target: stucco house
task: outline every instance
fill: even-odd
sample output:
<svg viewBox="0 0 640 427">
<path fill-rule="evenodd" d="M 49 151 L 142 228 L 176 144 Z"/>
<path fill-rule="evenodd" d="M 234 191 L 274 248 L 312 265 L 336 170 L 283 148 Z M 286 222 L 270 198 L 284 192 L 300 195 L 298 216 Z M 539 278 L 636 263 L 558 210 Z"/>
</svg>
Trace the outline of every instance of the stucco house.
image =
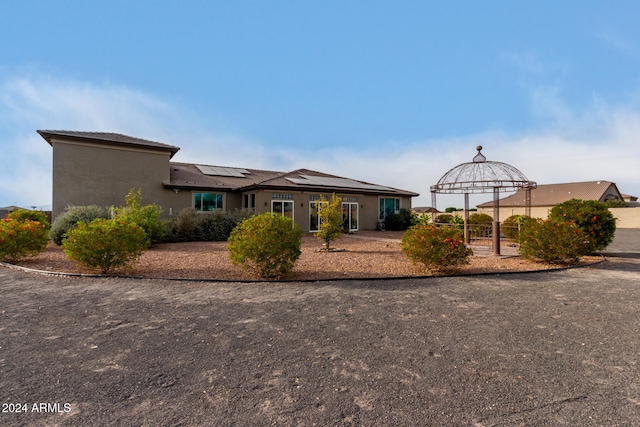
<svg viewBox="0 0 640 427">
<path fill-rule="evenodd" d="M 342 211 L 346 223 L 351 231 L 376 229 L 386 215 L 397 212 L 402 208 L 411 209 L 412 197 L 417 197 L 417 193 L 305 169 L 283 172 L 243 168 L 171 162 L 180 147 L 114 133 L 46 130 L 37 130 L 53 149 L 53 176 L 52 213 L 53 219 L 69 205 L 85 205 L 118 206 L 124 204 L 124 197 L 131 188 L 141 188 L 144 203 L 155 203 L 161 207 L 165 216 L 175 215 L 183 208 L 193 208 L 199 211 L 247 209 L 256 213 L 277 212 L 292 218 L 303 230 L 316 231 L 318 226 L 317 207 L 320 194 L 329 199 L 334 192 L 342 198 Z"/>
</svg>

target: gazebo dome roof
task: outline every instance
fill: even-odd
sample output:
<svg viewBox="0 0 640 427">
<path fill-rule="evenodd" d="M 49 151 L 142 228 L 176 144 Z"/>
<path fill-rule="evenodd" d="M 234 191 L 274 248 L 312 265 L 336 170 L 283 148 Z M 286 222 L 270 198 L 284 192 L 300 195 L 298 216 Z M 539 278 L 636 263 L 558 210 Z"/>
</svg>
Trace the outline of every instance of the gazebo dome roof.
<svg viewBox="0 0 640 427">
<path fill-rule="evenodd" d="M 516 168 L 508 164 L 494 161 L 487 161 L 485 156 L 481 154 L 482 146 L 477 147 L 478 152 L 471 162 L 461 164 L 453 168 L 443 175 L 436 185 L 431 186 L 431 192 L 448 194 L 459 193 L 484 193 L 496 191 L 516 191 L 519 189 L 536 188 L 537 184 L 530 180 L 520 171 Z"/>
</svg>

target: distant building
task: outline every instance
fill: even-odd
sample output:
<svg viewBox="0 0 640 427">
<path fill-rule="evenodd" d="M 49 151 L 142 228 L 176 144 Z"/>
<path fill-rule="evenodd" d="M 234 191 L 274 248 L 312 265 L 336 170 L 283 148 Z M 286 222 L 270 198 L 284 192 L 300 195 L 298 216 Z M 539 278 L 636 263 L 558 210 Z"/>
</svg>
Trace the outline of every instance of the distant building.
<svg viewBox="0 0 640 427">
<path fill-rule="evenodd" d="M 603 203 L 610 200 L 625 200 L 614 182 L 601 180 L 593 181 L 539 185 L 531 191 L 531 217 L 547 218 L 551 209 L 556 205 L 571 199 L 594 200 Z M 515 193 L 499 200 L 500 211 L 499 218 L 503 220 L 512 215 L 525 215 L 526 191 L 520 190 Z M 488 214 L 493 216 L 493 201 L 476 205 L 479 212 Z M 634 196 L 626 196 L 632 198 Z"/>
</svg>

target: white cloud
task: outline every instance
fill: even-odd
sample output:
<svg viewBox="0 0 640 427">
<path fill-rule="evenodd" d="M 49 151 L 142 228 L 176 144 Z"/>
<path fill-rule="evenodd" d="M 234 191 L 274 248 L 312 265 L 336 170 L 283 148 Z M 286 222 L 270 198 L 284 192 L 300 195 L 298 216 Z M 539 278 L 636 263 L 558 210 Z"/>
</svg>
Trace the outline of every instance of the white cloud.
<svg viewBox="0 0 640 427">
<path fill-rule="evenodd" d="M 213 129 L 206 120 L 191 111 L 154 96 L 123 86 L 108 84 L 96 85 L 37 76 L 0 79 L 0 168 L 0 206 L 15 203 L 22 206 L 51 204 L 51 150 L 34 130 L 43 128 L 117 132 L 176 145 L 182 148 L 173 161 L 280 170 L 307 168 L 413 191 L 422 195 L 413 202 L 415 206 L 431 205 L 430 188 L 450 169 L 473 158 L 476 146 L 481 145 L 488 160 L 510 163 L 539 184 L 603 179 L 616 182 L 622 192 L 640 196 L 640 177 L 637 172 L 640 153 L 637 137 L 640 133 L 640 112 L 631 108 L 612 106 L 596 99 L 588 108 L 576 111 L 564 104 L 556 92 L 540 90 L 532 98 L 536 107 L 553 118 L 547 128 L 518 133 L 485 132 L 447 140 L 407 141 L 385 141 L 364 152 L 340 148 L 315 151 L 311 157 L 308 147 L 285 150 L 272 150 L 259 140 Z M 438 195 L 438 208 L 463 205 L 463 195 L 446 196 Z M 471 198 L 472 205 L 492 199 L 490 194 Z"/>
</svg>

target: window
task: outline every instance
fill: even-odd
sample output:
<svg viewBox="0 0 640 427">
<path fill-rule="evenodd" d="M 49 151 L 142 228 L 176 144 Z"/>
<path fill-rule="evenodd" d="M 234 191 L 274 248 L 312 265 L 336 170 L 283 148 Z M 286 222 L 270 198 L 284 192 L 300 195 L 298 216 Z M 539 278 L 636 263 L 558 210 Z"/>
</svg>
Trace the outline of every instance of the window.
<svg viewBox="0 0 640 427">
<path fill-rule="evenodd" d="M 349 231 L 358 231 L 358 210 L 359 206 L 358 203 L 348 202 L 347 203 L 343 202 L 342 205 L 342 216 L 343 220 L 344 228 Z"/>
<path fill-rule="evenodd" d="M 293 220 L 293 201 L 279 200 L 272 200 L 272 206 L 271 212 L 280 214 Z"/>
<path fill-rule="evenodd" d="M 256 196 L 255 192 L 250 194 L 244 194 L 243 197 L 243 208 L 248 210 L 255 211 L 256 205 Z"/>
<path fill-rule="evenodd" d="M 204 212 L 208 211 L 223 210 L 223 195 L 216 193 L 194 193 L 194 207 L 196 211 L 200 211 Z"/>
<path fill-rule="evenodd" d="M 321 201 L 311 201 L 309 205 L 309 220 L 310 222 L 309 231 L 314 232 L 319 231 L 320 219 L 318 212 Z M 325 201 L 324 203 L 329 203 Z"/>
<path fill-rule="evenodd" d="M 400 198 L 380 198 L 379 201 L 380 205 L 379 216 L 379 220 L 385 220 L 386 216 L 391 214 L 398 213 L 400 209 Z"/>
</svg>

